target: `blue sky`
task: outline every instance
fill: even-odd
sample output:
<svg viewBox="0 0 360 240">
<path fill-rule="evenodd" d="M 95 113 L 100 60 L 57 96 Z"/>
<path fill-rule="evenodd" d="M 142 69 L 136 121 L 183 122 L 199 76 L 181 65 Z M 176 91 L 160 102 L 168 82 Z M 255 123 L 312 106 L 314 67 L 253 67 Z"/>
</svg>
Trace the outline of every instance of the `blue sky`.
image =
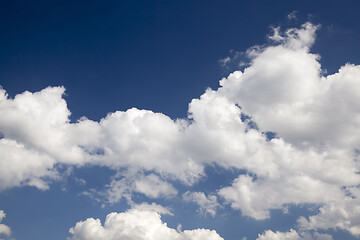
<svg viewBox="0 0 360 240">
<path fill-rule="evenodd" d="M 359 1 L 311 1 L 105 1 L 1 1 L 0 6 L 0 161 L 0 238 L 21 240 L 30 239 L 108 240 L 117 239 L 224 239 L 228 240 L 275 239 L 357 239 L 360 235 L 359 144 L 360 114 L 360 54 Z"/>
</svg>

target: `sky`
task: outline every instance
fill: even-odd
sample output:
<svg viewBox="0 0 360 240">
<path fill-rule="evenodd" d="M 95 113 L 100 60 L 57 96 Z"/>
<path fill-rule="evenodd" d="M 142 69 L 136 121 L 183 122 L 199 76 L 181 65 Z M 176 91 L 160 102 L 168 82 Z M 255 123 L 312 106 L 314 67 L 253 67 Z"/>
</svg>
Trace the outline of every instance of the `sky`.
<svg viewBox="0 0 360 240">
<path fill-rule="evenodd" d="M 359 1 L 349 1 L 220 1 L 15 1 L 0 1 L 0 239 L 9 240 L 113 240 L 118 239 L 135 240 L 336 240 L 360 238 L 360 52 Z"/>
</svg>

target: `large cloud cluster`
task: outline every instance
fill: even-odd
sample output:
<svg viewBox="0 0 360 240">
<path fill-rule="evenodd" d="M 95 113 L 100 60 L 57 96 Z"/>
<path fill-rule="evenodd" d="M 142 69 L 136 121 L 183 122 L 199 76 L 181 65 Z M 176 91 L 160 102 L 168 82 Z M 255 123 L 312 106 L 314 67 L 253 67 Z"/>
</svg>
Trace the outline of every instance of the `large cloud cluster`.
<svg viewBox="0 0 360 240">
<path fill-rule="evenodd" d="M 315 204 L 320 207 L 320 213 L 307 219 L 299 218 L 299 226 L 302 230 L 336 228 L 344 229 L 355 235 L 360 235 L 358 186 L 360 182 L 358 155 L 360 147 L 360 66 L 346 64 L 335 74 L 324 76 L 319 61 L 319 56 L 310 52 L 318 26 L 307 23 L 300 28 L 282 32 L 277 28 L 272 38 L 274 45 L 252 47 L 247 53 L 251 60 L 249 65 L 243 72 L 237 71 L 222 79 L 218 90 L 209 89 L 198 99 L 194 99 L 189 105 L 189 118 L 173 120 L 163 114 L 134 108 L 109 114 L 98 122 L 83 117 L 76 123 L 69 123 L 70 112 L 63 97 L 64 87 L 49 87 L 37 93 L 24 92 L 9 100 L 4 89 L 0 91 L 0 132 L 3 137 L 0 141 L 0 149 L 3 154 L 0 160 L 0 189 L 23 185 L 31 185 L 43 189 L 48 188 L 48 182 L 61 177 L 56 165 L 74 165 L 80 167 L 85 164 L 105 166 L 119 171 L 108 187 L 107 195 L 110 202 L 118 201 L 121 197 L 128 196 L 133 192 L 139 192 L 150 198 L 171 197 L 178 192 L 167 180 L 181 181 L 185 186 L 192 184 L 204 175 L 204 167 L 210 163 L 228 169 L 235 168 L 244 170 L 248 173 L 240 175 L 229 185 L 218 190 L 216 194 L 234 209 L 240 209 L 242 214 L 259 220 L 269 218 L 271 209 L 280 209 L 292 204 Z M 204 194 L 186 193 L 184 198 L 204 206 L 211 215 L 215 215 L 217 200 L 215 195 L 208 199 Z M 103 228 L 99 221 L 89 219 L 72 229 L 75 238 L 82 233 L 76 231 L 94 225 L 98 234 L 119 234 L 106 223 Z M 268 139 L 265 132 L 276 132 L 276 138 Z M 122 214 L 110 214 L 109 219 L 121 218 Z M 173 230 L 162 227 L 164 234 L 172 234 Z M 154 221 L 157 216 L 147 213 Z M 127 212 L 132 216 L 141 213 Z M 164 226 L 157 220 L 158 226 Z"/>
<path fill-rule="evenodd" d="M 204 239 L 215 240 L 224 240 L 216 232 L 206 229 L 201 229 L 178 231 L 167 226 L 167 224 L 162 222 L 160 214 L 153 210 L 147 210 L 134 208 L 122 213 L 116 213 L 114 212 L 107 215 L 104 225 L 102 225 L 99 219 L 88 218 L 87 220 L 76 223 L 75 227 L 71 228 L 70 233 L 74 236 L 68 240 L 113 240 L 117 239 L 132 240 L 200 240 Z"/>
</svg>

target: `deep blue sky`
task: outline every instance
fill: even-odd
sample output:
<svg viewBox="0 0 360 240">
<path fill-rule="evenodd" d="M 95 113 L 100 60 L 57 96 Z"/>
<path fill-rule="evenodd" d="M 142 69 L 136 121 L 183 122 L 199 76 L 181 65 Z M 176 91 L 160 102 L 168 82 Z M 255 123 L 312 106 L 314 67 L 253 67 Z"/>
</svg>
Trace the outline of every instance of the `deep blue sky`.
<svg viewBox="0 0 360 240">
<path fill-rule="evenodd" d="M 358 12 L 360 5 L 359 1 L 346 1 L 340 4 L 336 1 L 100 1 L 0 1 L 0 50 L 0 76 L 1 84 L 12 96 L 25 90 L 36 91 L 48 86 L 64 85 L 67 89 L 66 99 L 73 114 L 73 120 L 85 115 L 94 120 L 100 119 L 108 112 L 135 106 L 165 113 L 173 117 L 181 117 L 186 115 L 187 105 L 191 99 L 200 95 L 206 87 L 216 88 L 219 79 L 231 72 L 220 67 L 218 60 L 227 56 L 230 50 L 243 51 L 255 44 L 265 44 L 270 25 L 282 25 L 287 27 L 286 15 L 294 10 L 298 11 L 299 23 L 309 20 L 323 25 L 313 51 L 321 54 L 323 63 L 330 73 L 348 61 L 359 64 L 360 49 L 355 46 L 360 40 L 359 21 Z"/>
<path fill-rule="evenodd" d="M 200 96 L 208 86 L 216 89 L 220 79 L 236 69 L 222 68 L 218 61 L 229 55 L 230 50 L 243 51 L 256 44 L 265 44 L 271 26 L 298 26 L 308 20 L 322 26 L 312 51 L 321 55 L 321 62 L 330 74 L 347 62 L 360 64 L 360 1 L 275 1 L 202 1 L 198 0 L 184 1 L 12 1 L 0 1 L 0 84 L 12 97 L 24 91 L 38 91 L 48 86 L 66 86 L 65 98 L 72 113 L 72 122 L 84 116 L 97 121 L 110 112 L 136 107 L 163 113 L 173 118 L 186 117 L 188 104 L 192 99 Z M 68 235 L 68 229 L 78 221 L 91 217 L 104 218 L 110 211 L 123 211 L 127 206 L 123 203 L 102 209 L 94 200 L 77 194 L 86 188 L 74 183 L 74 179 L 70 178 L 67 183 L 52 184 L 52 190 L 44 192 L 31 187 L 17 188 L 0 193 L 0 209 L 5 209 L 8 215 L 4 222 L 12 228 L 14 238 L 18 240 L 34 239 L 43 240 L 65 239 Z M 191 226 L 217 229 L 221 236 L 229 240 L 234 239 L 240 229 L 244 237 L 244 230 L 232 226 L 232 233 L 225 228 L 235 221 L 244 222 L 237 211 L 218 218 L 219 222 L 203 218 L 195 219 Z M 108 183 L 112 171 L 105 169 L 86 168 L 75 171 L 96 188 Z M 277 224 L 246 219 L 250 221 L 248 229 L 256 229 L 252 234 Z M 191 214 L 191 208 L 186 212 L 178 211 L 178 219 L 165 218 L 173 228 Z M 287 231 L 297 219 L 275 212 L 283 223 L 283 231 Z M 294 10 L 298 11 L 298 21 L 290 23 L 285 16 Z M 224 177 L 220 174 L 210 173 L 215 182 Z M 61 191 L 62 184 L 67 186 L 68 192 Z M 306 211 L 300 208 L 293 211 Z M 172 203 L 177 206 L 183 203 Z"/>
</svg>

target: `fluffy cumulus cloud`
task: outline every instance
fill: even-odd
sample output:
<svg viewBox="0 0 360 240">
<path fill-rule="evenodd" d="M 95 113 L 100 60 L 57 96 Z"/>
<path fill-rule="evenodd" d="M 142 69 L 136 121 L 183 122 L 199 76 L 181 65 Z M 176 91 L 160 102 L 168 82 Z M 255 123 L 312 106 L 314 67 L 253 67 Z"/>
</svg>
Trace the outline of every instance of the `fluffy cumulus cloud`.
<svg viewBox="0 0 360 240">
<path fill-rule="evenodd" d="M 84 221 L 76 223 L 75 227 L 71 228 L 70 232 L 73 236 L 68 240 L 113 240 L 117 239 L 136 240 L 200 240 L 204 239 L 215 240 L 224 240 L 216 232 L 206 229 L 187 230 L 178 232 L 177 230 L 168 227 L 166 223 L 162 222 L 160 214 L 157 211 L 134 208 L 122 213 L 116 213 L 114 212 L 107 215 L 107 216 L 103 226 L 100 220 L 98 219 L 89 218 Z"/>
<path fill-rule="evenodd" d="M 220 84 L 224 87 L 219 90 L 241 106 L 243 111 L 251 116 L 261 130 L 276 132 L 281 138 L 297 147 L 317 146 L 315 147 L 327 146 L 350 149 L 359 148 L 359 143 L 357 138 L 359 131 L 359 78 L 360 66 L 348 64 L 340 68 L 338 73 L 325 77 L 321 75 L 321 67 L 318 61 L 319 56 L 309 52 L 309 48 L 314 41 L 314 33 L 317 27 L 310 24 L 305 24 L 302 29 L 292 29 L 287 31 L 286 35 L 282 37 L 280 45 L 257 49 L 249 52 L 253 59 L 250 67 L 243 72 L 237 72 L 222 80 Z"/>
<path fill-rule="evenodd" d="M 318 61 L 320 57 L 308 51 L 314 40 L 317 27 L 308 23 L 300 29 L 291 29 L 282 34 L 275 32 L 278 45 L 261 48 L 252 48 L 248 53 L 251 58 L 251 65 L 243 72 L 236 72 L 220 82 L 221 86 L 217 93 L 239 104 L 243 112 L 251 117 L 261 132 L 271 131 L 276 132 L 280 139 L 273 139 L 267 144 L 272 144 L 271 151 L 266 157 L 265 169 L 272 161 L 275 167 L 271 174 L 265 175 L 255 170 L 251 175 L 242 175 L 235 179 L 232 186 L 221 189 L 218 193 L 236 209 L 241 209 L 243 214 L 259 219 L 269 218 L 269 209 L 282 207 L 288 204 L 314 203 L 324 204 L 319 215 L 310 217 L 308 221 L 301 219 L 302 225 L 310 229 L 339 227 L 357 235 L 359 224 L 355 219 L 359 216 L 354 206 L 359 197 L 352 186 L 359 185 L 359 165 L 358 161 L 360 112 L 359 100 L 360 82 L 359 74 L 360 66 L 348 64 L 340 68 L 339 72 L 325 77 L 321 75 L 321 67 Z M 341 217 L 341 208 L 350 214 L 345 214 Z M 265 149 L 265 144 L 259 148 Z M 346 187 L 353 189 L 349 192 Z"/>
<path fill-rule="evenodd" d="M 0 224 L 0 236 L 5 236 L 3 235 L 10 236 L 11 234 L 11 230 L 9 226 L 8 228 L 8 226 L 4 224 Z M 4 219 L 6 215 L 4 211 L 2 210 L 0 210 L 0 222 Z"/>
<path fill-rule="evenodd" d="M 348 196 L 339 201 L 335 201 L 331 202 L 324 206 L 319 209 L 319 213 L 317 215 L 311 216 L 307 219 L 302 216 L 298 221 L 301 227 L 302 228 L 307 230 L 337 228 L 347 230 L 354 235 L 360 236 L 360 192 L 358 188 L 350 188 Z"/>
<path fill-rule="evenodd" d="M 214 216 L 218 198 L 243 214 L 259 220 L 269 218 L 271 209 L 280 209 L 292 204 L 314 204 L 321 207 L 317 215 L 299 219 L 299 225 L 303 230 L 337 228 L 344 229 L 355 235 L 360 235 L 360 213 L 357 207 L 359 199 L 358 188 L 360 181 L 359 169 L 360 129 L 360 66 L 349 64 L 342 66 L 336 74 L 324 76 L 319 61 L 320 57 L 310 52 L 318 26 L 307 22 L 299 28 L 294 28 L 283 31 L 279 28 L 274 29 L 274 35 L 269 37 L 274 44 L 250 48 L 247 52 L 250 61 L 244 71 L 236 71 L 220 81 L 220 87 L 216 90 L 208 89 L 200 98 L 190 101 L 188 118 L 174 120 L 163 114 L 134 108 L 109 114 L 99 121 L 93 121 L 84 117 L 74 124 L 69 121 L 70 112 L 63 97 L 64 87 L 50 87 L 35 93 L 25 92 L 10 99 L 4 90 L 0 89 L 0 132 L 3 137 L 0 141 L 0 149 L 3 154 L 0 160 L 0 189 L 29 184 L 45 190 L 49 182 L 61 177 L 56 166 L 67 165 L 80 167 L 86 164 L 110 167 L 118 172 L 107 187 L 106 195 L 109 202 L 115 202 L 124 197 L 130 198 L 134 191 L 151 198 L 175 196 L 178 192 L 169 182 L 180 181 L 185 187 L 193 184 L 205 175 L 204 166 L 213 164 L 226 169 L 243 169 L 247 174 L 242 174 L 216 192 L 217 196 L 204 196 L 200 193 L 185 193 L 184 198 L 199 204 L 203 209 Z M 171 234 L 184 238 L 193 235 L 206 233 L 207 231 L 180 233 L 165 227 L 156 213 L 132 211 L 126 213 L 110 214 L 103 227 L 99 220 L 92 219 L 79 223 L 72 231 L 75 239 L 86 239 L 89 228 L 101 238 L 128 233 L 115 230 L 126 226 L 112 227 L 111 223 L 126 216 L 135 217 L 144 214 L 154 221 L 164 234 Z M 279 235 L 284 234 L 305 237 L 291 230 L 289 233 L 273 233 Z M 269 139 L 267 132 L 276 133 L 276 138 Z"/>
</svg>

